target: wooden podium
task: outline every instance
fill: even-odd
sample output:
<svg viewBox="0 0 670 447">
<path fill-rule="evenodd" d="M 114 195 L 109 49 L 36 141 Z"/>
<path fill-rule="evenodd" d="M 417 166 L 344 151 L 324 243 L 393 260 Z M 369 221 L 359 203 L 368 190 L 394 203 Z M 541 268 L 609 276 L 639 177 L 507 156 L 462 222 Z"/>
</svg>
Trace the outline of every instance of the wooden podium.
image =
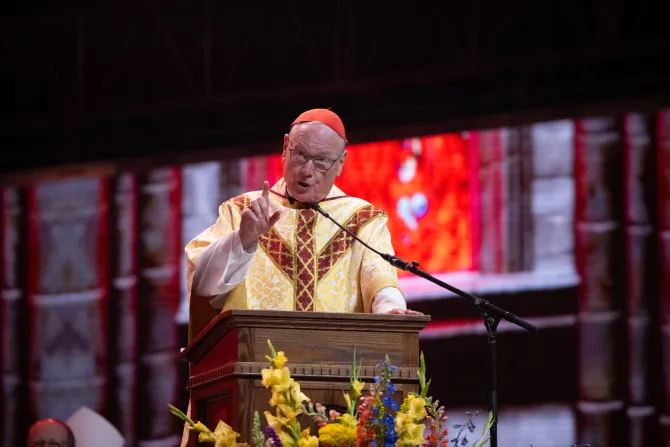
<svg viewBox="0 0 670 447">
<path fill-rule="evenodd" d="M 383 362 L 387 353 L 397 369 L 393 380 L 398 389 L 400 399 L 409 391 L 418 391 L 419 345 L 419 333 L 430 320 L 430 316 L 407 316 L 403 315 L 299 312 L 283 311 L 231 310 L 220 314 L 195 338 L 182 354 L 190 363 L 190 375 L 187 386 L 191 393 L 190 402 L 193 420 L 200 420 L 213 430 L 220 419 L 225 421 L 240 433 L 239 442 L 251 442 L 253 413 L 256 409 L 261 415 L 262 427 L 266 425 L 263 412 L 269 409 L 270 391 L 261 384 L 261 370 L 270 364 L 265 356 L 269 355 L 268 338 L 277 351 L 284 351 L 292 377 L 301 384 L 301 389 L 311 400 L 342 411 L 344 407 L 343 391 L 349 390 L 349 376 L 355 348 L 358 360 L 362 359 L 361 378 L 369 385 L 377 373 L 376 364 Z M 195 436 L 191 436 L 189 446 L 195 446 Z"/>
</svg>

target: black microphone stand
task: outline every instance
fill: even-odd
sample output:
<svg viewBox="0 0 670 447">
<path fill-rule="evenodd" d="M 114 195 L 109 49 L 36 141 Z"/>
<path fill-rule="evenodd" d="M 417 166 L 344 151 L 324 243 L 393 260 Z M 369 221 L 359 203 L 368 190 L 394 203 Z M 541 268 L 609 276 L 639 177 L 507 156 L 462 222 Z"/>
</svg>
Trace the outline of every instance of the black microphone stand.
<svg viewBox="0 0 670 447">
<path fill-rule="evenodd" d="M 483 311 L 484 322 L 488 335 L 490 371 L 490 410 L 492 417 L 492 424 L 490 428 L 490 447 L 497 447 L 498 402 L 497 393 L 497 328 L 502 318 L 531 332 L 537 332 L 537 327 L 511 313 L 492 304 L 487 301 L 452 286 L 438 279 L 426 272 L 418 268 L 419 263 L 415 261 L 409 263 L 396 256 L 382 253 L 371 247 L 335 220 L 315 202 L 310 202 L 308 206 L 330 220 L 354 239 L 381 257 L 395 267 L 402 270 L 408 271 L 433 283 L 469 301 Z"/>
</svg>

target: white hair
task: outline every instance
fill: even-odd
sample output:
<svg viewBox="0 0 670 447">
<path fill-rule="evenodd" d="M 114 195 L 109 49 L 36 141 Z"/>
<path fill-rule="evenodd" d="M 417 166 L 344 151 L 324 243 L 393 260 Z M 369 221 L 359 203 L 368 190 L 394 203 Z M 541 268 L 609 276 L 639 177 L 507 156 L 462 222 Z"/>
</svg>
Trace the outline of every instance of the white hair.
<svg viewBox="0 0 670 447">
<path fill-rule="evenodd" d="M 296 129 L 301 130 L 312 127 L 318 130 L 319 133 L 323 133 L 332 135 L 336 136 L 341 145 L 341 152 L 345 152 L 344 151 L 346 147 L 346 142 L 338 133 L 328 126 L 320 122 L 312 121 L 314 122 L 309 122 L 299 123 L 295 125 L 290 129 L 289 133 L 289 137 L 295 137 Z"/>
</svg>

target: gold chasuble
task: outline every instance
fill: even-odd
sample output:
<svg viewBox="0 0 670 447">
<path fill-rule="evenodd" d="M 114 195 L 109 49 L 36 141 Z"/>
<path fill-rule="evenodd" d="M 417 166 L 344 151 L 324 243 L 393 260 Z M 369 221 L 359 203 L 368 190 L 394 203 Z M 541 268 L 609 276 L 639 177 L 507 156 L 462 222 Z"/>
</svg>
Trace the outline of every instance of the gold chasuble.
<svg viewBox="0 0 670 447">
<path fill-rule="evenodd" d="M 373 299 L 378 291 L 387 286 L 399 287 L 396 269 L 374 253 L 364 247 L 332 222 L 312 209 L 290 204 L 286 196 L 286 185 L 282 179 L 270 189 L 270 213 L 283 208 L 283 215 L 270 231 L 261 237 L 245 279 L 228 293 L 222 311 L 233 309 L 246 309 L 333 312 L 371 312 Z M 213 297 L 201 297 L 191 293 L 195 264 L 200 253 L 215 240 L 239 228 L 242 211 L 255 199 L 261 195 L 261 191 L 254 191 L 233 198 L 220 205 L 217 222 L 186 245 L 186 276 L 189 295 L 189 312 L 190 318 L 189 339 L 195 337 L 219 311 L 211 306 L 208 300 Z M 320 206 L 333 218 L 350 231 L 379 251 L 393 254 L 386 213 L 363 200 L 347 196 L 334 186 L 328 197 L 320 202 Z"/>
</svg>

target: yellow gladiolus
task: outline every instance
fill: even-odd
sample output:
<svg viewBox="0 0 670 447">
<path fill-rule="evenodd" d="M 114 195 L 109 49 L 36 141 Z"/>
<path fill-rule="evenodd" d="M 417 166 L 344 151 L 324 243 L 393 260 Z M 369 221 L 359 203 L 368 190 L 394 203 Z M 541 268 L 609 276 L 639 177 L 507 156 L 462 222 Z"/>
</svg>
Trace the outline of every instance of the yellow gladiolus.
<svg viewBox="0 0 670 447">
<path fill-rule="evenodd" d="M 396 416 L 394 422 L 395 430 L 397 434 L 402 434 L 406 428 L 407 424 L 411 421 L 407 413 L 399 412 Z"/>
<path fill-rule="evenodd" d="M 357 398 L 360 396 L 363 389 L 365 385 L 365 383 L 358 380 L 353 380 L 353 385 L 354 397 Z"/>
<path fill-rule="evenodd" d="M 283 432 L 278 433 L 278 435 L 284 447 L 296 447 L 295 440 L 288 433 L 281 431 Z"/>
<path fill-rule="evenodd" d="M 272 426 L 279 434 L 282 427 L 286 425 L 290 421 L 285 417 L 272 415 L 269 411 L 265 411 L 264 414 L 266 418 L 268 425 Z"/>
<path fill-rule="evenodd" d="M 410 418 L 414 420 L 420 420 L 426 417 L 427 413 L 425 409 L 426 404 L 425 399 L 416 397 L 410 395 L 409 404 L 409 408 L 407 412 Z"/>
<path fill-rule="evenodd" d="M 267 388 L 271 387 L 275 382 L 275 378 L 273 374 L 274 369 L 266 368 L 261 370 L 261 376 L 262 380 L 261 383 Z"/>
<path fill-rule="evenodd" d="M 301 392 L 300 388 L 300 384 L 293 379 L 290 379 L 291 396 L 294 401 L 299 404 L 303 402 L 309 402 L 310 400 L 305 394 Z"/>
<path fill-rule="evenodd" d="M 235 444 L 236 439 L 241 435 L 234 431 L 231 426 L 220 420 L 213 434 L 217 437 L 217 446 L 218 447 L 218 442 L 223 442 L 223 445 L 229 446 Z"/>
<path fill-rule="evenodd" d="M 302 409 L 295 409 L 290 406 L 286 405 L 278 405 L 277 408 L 278 412 L 279 412 L 286 418 L 287 422 L 288 423 L 292 423 L 298 415 L 302 413 Z"/>
<path fill-rule="evenodd" d="M 310 436 L 310 429 L 306 427 L 301 433 L 301 437 L 298 442 L 298 447 L 319 447 L 319 442 L 318 438 L 314 436 Z"/>
<path fill-rule="evenodd" d="M 425 425 L 423 424 L 408 423 L 405 428 L 405 432 L 401 439 L 401 443 L 405 446 L 419 446 L 425 444 L 425 441 L 423 437 L 423 434 L 425 430 Z"/>
<path fill-rule="evenodd" d="M 201 422 L 197 422 L 194 426 L 190 427 L 190 429 L 199 433 L 213 433 Z"/>
<path fill-rule="evenodd" d="M 349 395 L 345 393 L 344 396 L 344 398 L 346 402 L 347 409 L 349 409 L 351 406 L 351 399 Z"/>
<path fill-rule="evenodd" d="M 273 370 L 272 375 L 273 377 L 272 382 L 272 391 L 277 392 L 284 392 L 288 390 L 291 384 L 290 370 L 286 367 L 281 368 L 283 369 L 277 369 Z"/>
<path fill-rule="evenodd" d="M 279 369 L 274 369 L 270 368 L 261 370 L 261 376 L 262 380 L 261 383 L 267 388 L 272 387 L 273 392 L 282 392 L 288 390 L 292 380 L 290 376 L 290 370 L 286 367 Z"/>
<path fill-rule="evenodd" d="M 272 392 L 272 396 L 269 402 L 271 406 L 275 407 L 279 405 L 286 404 L 288 403 L 284 393 Z"/>
<path fill-rule="evenodd" d="M 215 444 L 215 447 L 231 447 L 236 445 L 236 438 L 240 436 L 239 434 L 232 430 L 232 427 L 220 420 L 214 432 L 206 431 L 208 432 L 200 432 L 198 438 L 200 442 Z M 195 425 L 201 424 L 199 423 Z"/>
<path fill-rule="evenodd" d="M 199 442 L 204 443 L 210 443 L 214 444 L 216 441 L 216 439 L 213 433 L 209 432 L 200 432 L 198 436 L 198 438 Z"/>
<path fill-rule="evenodd" d="M 277 356 L 273 359 L 274 366 L 279 369 L 283 368 L 288 359 L 285 355 L 283 351 L 277 352 Z"/>
</svg>

